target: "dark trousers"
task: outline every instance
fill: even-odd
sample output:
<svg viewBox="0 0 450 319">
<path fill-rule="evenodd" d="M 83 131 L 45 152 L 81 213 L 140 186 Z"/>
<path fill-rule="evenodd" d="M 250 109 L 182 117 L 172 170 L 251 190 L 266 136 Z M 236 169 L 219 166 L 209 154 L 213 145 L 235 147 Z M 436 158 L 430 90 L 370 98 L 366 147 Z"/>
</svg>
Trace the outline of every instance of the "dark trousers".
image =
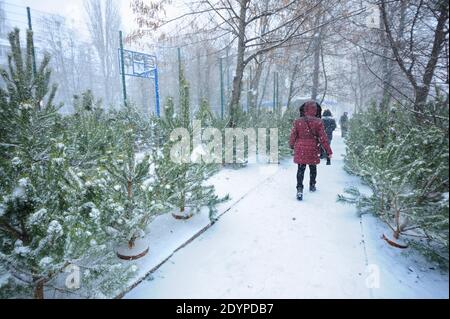
<svg viewBox="0 0 450 319">
<path fill-rule="evenodd" d="M 306 168 L 307 165 L 303 164 L 299 164 L 298 166 L 297 177 L 297 189 L 303 189 L 303 183 L 304 175 Z M 317 165 L 309 165 L 310 179 L 310 185 L 314 185 L 316 184 L 317 170 Z"/>
</svg>

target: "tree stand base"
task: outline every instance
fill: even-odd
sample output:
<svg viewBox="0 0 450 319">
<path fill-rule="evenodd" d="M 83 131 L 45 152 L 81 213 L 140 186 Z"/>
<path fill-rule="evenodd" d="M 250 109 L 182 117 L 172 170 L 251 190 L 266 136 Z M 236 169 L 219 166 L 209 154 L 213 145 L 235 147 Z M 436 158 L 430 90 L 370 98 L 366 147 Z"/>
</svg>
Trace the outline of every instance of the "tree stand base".
<svg viewBox="0 0 450 319">
<path fill-rule="evenodd" d="M 129 261 L 136 260 L 143 257 L 144 256 L 148 253 L 149 249 L 149 244 L 143 239 L 136 239 L 134 247 L 130 248 L 129 249 L 128 243 L 117 247 L 116 251 L 117 257 L 123 260 L 127 260 Z"/>
<path fill-rule="evenodd" d="M 184 212 L 172 213 L 172 215 L 175 219 L 180 220 L 187 220 L 193 217 L 193 213 L 189 210 L 185 210 Z"/>
<path fill-rule="evenodd" d="M 408 245 L 395 242 L 396 241 L 390 240 L 387 236 L 386 237 L 383 233 L 382 238 L 383 239 L 390 245 L 397 248 L 404 249 L 408 248 Z"/>
</svg>

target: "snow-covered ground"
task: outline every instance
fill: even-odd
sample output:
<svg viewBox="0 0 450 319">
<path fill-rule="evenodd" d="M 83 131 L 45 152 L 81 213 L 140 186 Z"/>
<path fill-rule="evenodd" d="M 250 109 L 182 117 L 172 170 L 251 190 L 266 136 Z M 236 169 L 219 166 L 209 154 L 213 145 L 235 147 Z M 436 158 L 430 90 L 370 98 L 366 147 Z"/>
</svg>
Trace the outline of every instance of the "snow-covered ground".
<svg viewBox="0 0 450 319">
<path fill-rule="evenodd" d="M 187 221 L 176 221 L 168 215 L 162 216 L 151 225 L 149 256 L 138 262 L 141 275 L 153 268 L 157 269 L 127 294 L 124 298 L 449 298 L 448 272 L 443 272 L 413 251 L 404 252 L 387 245 L 380 237 L 387 229 L 379 220 L 370 216 L 359 217 L 354 207 L 336 202 L 337 194 L 342 193 L 345 187 L 359 184 L 358 179 L 344 172 L 342 156 L 346 149 L 340 137 L 336 137 L 332 144 L 335 154 L 331 166 L 320 165 L 318 171 L 318 191 L 314 193 L 305 192 L 305 202 L 298 202 L 295 198 L 295 182 L 296 166 L 289 159 L 278 166 L 251 165 L 247 168 L 236 170 L 223 170 L 212 179 L 220 195 L 230 193 L 232 200 L 219 206 L 220 213 L 226 212 L 215 224 L 191 242 L 172 254 L 175 249 L 209 223 L 205 212 Z M 155 267 L 167 258 L 159 267 Z"/>
<path fill-rule="evenodd" d="M 150 272 L 171 257 L 173 253 L 182 247 L 189 241 L 211 225 L 209 217 L 208 211 L 206 208 L 199 213 L 195 215 L 190 219 L 186 221 L 182 220 L 177 220 L 169 213 L 159 216 L 148 226 L 148 234 L 144 240 L 150 244 L 149 253 L 143 257 L 134 262 L 138 267 L 138 271 L 135 277 L 131 279 L 125 290 L 127 290 L 138 283 Z M 256 164 L 250 164 L 244 169 L 239 170 L 227 168 L 221 170 L 208 180 L 208 184 L 214 184 L 216 188 L 216 193 L 221 197 L 228 194 L 231 199 L 217 206 L 217 216 L 223 215 L 258 186 L 278 171 L 278 165 L 268 165 L 260 166 Z"/>
</svg>

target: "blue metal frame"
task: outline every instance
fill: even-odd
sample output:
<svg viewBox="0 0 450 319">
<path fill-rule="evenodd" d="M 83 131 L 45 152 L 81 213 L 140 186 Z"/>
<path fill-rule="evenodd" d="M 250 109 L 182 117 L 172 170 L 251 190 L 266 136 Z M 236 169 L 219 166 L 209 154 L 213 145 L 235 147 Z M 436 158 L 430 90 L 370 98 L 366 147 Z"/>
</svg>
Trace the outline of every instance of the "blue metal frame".
<svg viewBox="0 0 450 319">
<path fill-rule="evenodd" d="M 156 111 L 157 116 L 160 117 L 160 108 L 159 85 L 159 81 L 157 63 L 157 56 L 143 53 L 124 49 L 122 51 L 119 47 L 119 65 L 120 75 L 123 71 L 126 76 L 131 76 L 141 78 L 153 79 L 155 87 Z M 127 67 L 126 68 L 127 62 L 122 70 L 121 54 L 125 55 L 124 56 L 123 60 L 130 60 L 131 64 L 131 73 Z M 140 67 L 138 66 L 142 66 L 144 72 L 140 72 L 136 71 L 136 67 Z"/>
</svg>

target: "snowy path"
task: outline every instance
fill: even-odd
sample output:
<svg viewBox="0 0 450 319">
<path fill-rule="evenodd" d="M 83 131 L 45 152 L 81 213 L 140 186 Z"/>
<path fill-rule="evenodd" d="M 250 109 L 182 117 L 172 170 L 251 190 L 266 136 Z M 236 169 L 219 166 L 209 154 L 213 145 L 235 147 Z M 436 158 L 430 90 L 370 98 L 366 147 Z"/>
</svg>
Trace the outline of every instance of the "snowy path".
<svg viewBox="0 0 450 319">
<path fill-rule="evenodd" d="M 360 219 L 352 206 L 336 203 L 336 197 L 346 186 L 358 184 L 358 179 L 344 173 L 342 155 L 346 148 L 338 136 L 333 143 L 335 154 L 332 166 L 319 165 L 318 193 L 305 192 L 305 202 L 298 202 L 295 198 L 295 182 L 296 166 L 289 160 L 278 166 L 274 174 L 250 192 L 205 233 L 175 254 L 146 280 L 129 292 L 125 298 L 396 298 L 424 298 L 435 297 L 448 298 L 448 274 L 442 274 L 437 270 L 431 270 L 428 263 L 418 256 L 406 256 L 386 246 L 379 238 L 380 232 L 385 231 L 375 218 Z M 366 288 L 367 264 L 374 264 L 380 269 L 380 288 Z"/>
</svg>

